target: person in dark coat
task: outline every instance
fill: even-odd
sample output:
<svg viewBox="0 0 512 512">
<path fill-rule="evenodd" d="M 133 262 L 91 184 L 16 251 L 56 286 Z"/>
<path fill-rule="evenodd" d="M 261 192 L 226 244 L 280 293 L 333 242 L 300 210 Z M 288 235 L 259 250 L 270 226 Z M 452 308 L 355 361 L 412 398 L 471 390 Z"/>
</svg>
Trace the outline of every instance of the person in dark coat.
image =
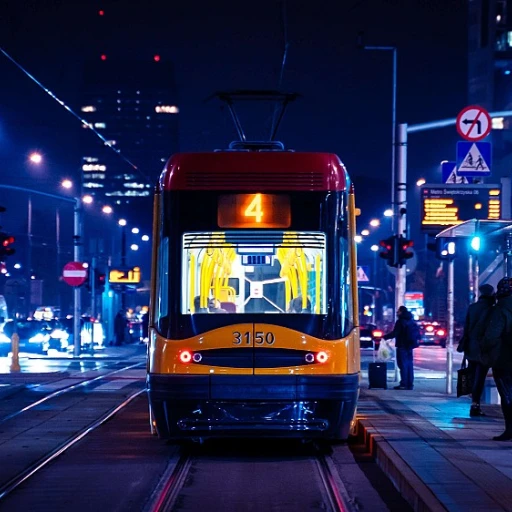
<svg viewBox="0 0 512 512">
<path fill-rule="evenodd" d="M 501 401 L 501 405 L 505 423 L 505 431 L 492 439 L 498 441 L 507 441 L 512 440 L 512 278 L 506 277 L 499 281 L 496 294 L 497 303 L 491 312 L 489 321 L 481 346 L 481 355 L 482 363 L 491 367 L 494 379 Z"/>
<path fill-rule="evenodd" d="M 114 321 L 114 331 L 116 338 L 116 345 L 118 346 L 123 344 L 125 340 L 125 329 L 127 325 L 127 320 L 124 311 L 120 310 L 116 315 Z"/>
<path fill-rule="evenodd" d="M 468 361 L 468 366 L 473 375 L 472 402 L 470 409 L 470 417 L 485 416 L 480 407 L 480 402 L 487 374 L 489 370 L 489 366 L 482 364 L 481 351 L 480 346 L 487 326 L 489 322 L 489 317 L 495 302 L 494 288 L 490 284 L 485 284 L 479 287 L 480 297 L 476 303 L 470 304 L 466 316 L 463 335 L 457 348 L 457 352 L 464 352 L 464 356 Z"/>
<path fill-rule="evenodd" d="M 397 320 L 392 331 L 382 337 L 386 340 L 394 338 L 396 351 L 397 363 L 400 370 L 401 381 L 399 385 L 394 387 L 394 389 L 405 390 L 412 390 L 414 378 L 413 363 L 413 350 L 417 345 L 417 340 L 410 340 L 411 332 L 414 331 L 415 322 L 411 314 L 405 306 L 400 306 L 397 315 Z"/>
</svg>

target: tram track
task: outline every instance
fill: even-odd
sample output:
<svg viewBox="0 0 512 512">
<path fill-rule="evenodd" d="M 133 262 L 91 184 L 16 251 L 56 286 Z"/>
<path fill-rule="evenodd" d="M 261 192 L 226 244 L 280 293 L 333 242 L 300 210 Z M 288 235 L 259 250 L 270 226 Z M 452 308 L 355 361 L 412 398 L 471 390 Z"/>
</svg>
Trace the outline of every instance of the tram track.
<svg viewBox="0 0 512 512">
<path fill-rule="evenodd" d="M 197 467 L 202 463 L 200 455 L 194 454 L 188 449 L 184 447 L 180 454 L 171 459 L 167 468 L 144 509 L 144 512 L 170 512 L 175 509 L 189 477 L 194 480 L 193 474 L 198 474 Z M 304 480 L 311 482 L 316 480 L 320 482 L 319 496 L 322 496 L 323 510 L 334 512 L 355 512 L 359 510 L 353 499 L 349 495 L 329 455 L 323 454 L 321 448 L 316 447 L 317 454 L 309 458 L 312 472 L 316 469 L 319 479 L 310 476 Z M 287 503 L 286 489 L 282 488 L 280 492 L 284 498 L 282 503 Z M 254 509 L 254 503 L 246 509 Z M 179 505 L 184 505 L 182 499 Z M 189 510 L 185 505 L 184 510 Z M 207 461 L 202 464 L 208 465 Z M 295 491 L 289 490 L 290 494 Z M 231 462 L 236 464 L 236 460 Z M 285 505 L 284 510 L 288 510 Z"/>
<path fill-rule="evenodd" d="M 86 387 L 101 380 L 105 380 L 113 376 L 125 371 L 144 366 L 146 362 L 139 362 L 98 376 L 90 379 L 86 379 L 81 382 L 64 387 L 56 391 L 51 393 L 36 401 L 12 413 L 0 418 L 0 424 L 12 419 L 48 401 L 80 388 Z"/>
<path fill-rule="evenodd" d="M 129 405 L 133 400 L 146 391 L 145 387 L 136 391 L 130 395 L 120 404 L 112 408 L 92 423 L 62 443 L 58 445 L 49 453 L 32 464 L 0 487 L 0 501 L 17 489 L 25 482 L 45 467 L 80 441 L 89 434 L 108 421 L 120 411 Z"/>
</svg>

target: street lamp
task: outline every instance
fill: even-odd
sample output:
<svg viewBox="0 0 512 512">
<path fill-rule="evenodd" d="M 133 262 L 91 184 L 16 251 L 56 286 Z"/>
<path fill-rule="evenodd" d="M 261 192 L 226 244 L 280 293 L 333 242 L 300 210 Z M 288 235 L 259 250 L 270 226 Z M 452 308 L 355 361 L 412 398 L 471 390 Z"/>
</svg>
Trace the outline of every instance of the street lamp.
<svg viewBox="0 0 512 512">
<path fill-rule="evenodd" d="M 143 235 L 141 238 L 141 240 L 145 242 L 149 241 L 149 236 L 147 235 Z"/>
<path fill-rule="evenodd" d="M 86 204 L 92 204 L 93 202 L 93 197 L 90 195 L 85 195 L 84 197 L 83 195 L 82 201 Z"/>
<path fill-rule="evenodd" d="M 361 231 L 361 235 L 364 236 L 368 236 L 370 233 L 371 232 L 367 229 L 365 229 Z"/>
<path fill-rule="evenodd" d="M 106 205 L 102 207 L 102 212 L 106 214 L 112 214 L 113 212 L 113 210 L 111 206 Z"/>
<path fill-rule="evenodd" d="M 123 227 L 125 227 L 127 225 L 127 221 L 124 219 L 119 219 L 118 224 Z"/>
<path fill-rule="evenodd" d="M 360 235 L 355 235 L 354 238 L 355 242 L 358 243 L 362 242 L 362 236 Z"/>
<path fill-rule="evenodd" d="M 397 48 L 390 46 L 363 46 L 363 50 L 390 51 L 393 53 L 393 66 L 392 89 L 392 143 L 391 166 L 391 201 L 393 212 L 396 206 L 395 201 L 395 152 L 396 130 L 396 120 L 397 80 Z M 362 34 L 359 35 L 362 39 Z"/>
<path fill-rule="evenodd" d="M 73 185 L 72 181 L 68 179 L 65 179 L 61 182 L 61 186 L 66 189 L 70 189 L 74 186 Z"/>
<path fill-rule="evenodd" d="M 42 156 L 40 153 L 36 152 L 32 152 L 29 156 L 29 160 L 33 163 L 36 164 L 40 164 L 42 161 Z"/>
<path fill-rule="evenodd" d="M 384 216 L 387 217 L 392 217 L 393 215 L 393 210 L 391 209 L 386 209 L 384 212 Z"/>
<path fill-rule="evenodd" d="M 139 248 L 140 247 L 136 244 L 131 244 L 130 249 L 133 251 L 137 251 Z"/>
<path fill-rule="evenodd" d="M 134 234 L 138 234 L 140 230 L 138 229 L 140 228 L 135 227 L 133 228 L 132 228 L 131 232 Z"/>
<path fill-rule="evenodd" d="M 369 226 L 376 227 L 380 226 L 380 221 L 377 219 L 372 219 L 369 224 L 371 225 Z"/>
<path fill-rule="evenodd" d="M 423 186 L 426 182 L 427 181 L 423 178 L 421 178 L 417 180 L 416 185 L 419 187 Z"/>
</svg>

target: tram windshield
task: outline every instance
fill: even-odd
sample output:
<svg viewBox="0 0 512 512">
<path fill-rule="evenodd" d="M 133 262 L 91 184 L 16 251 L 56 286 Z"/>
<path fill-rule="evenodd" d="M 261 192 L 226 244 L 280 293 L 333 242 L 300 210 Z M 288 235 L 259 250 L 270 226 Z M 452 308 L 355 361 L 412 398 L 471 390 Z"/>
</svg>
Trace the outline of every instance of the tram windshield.
<svg viewBox="0 0 512 512">
<path fill-rule="evenodd" d="M 192 232 L 183 234 L 182 258 L 182 314 L 254 313 L 263 314 L 326 314 L 326 242 L 324 233 L 316 232 L 264 231 L 230 231 L 226 232 Z"/>
</svg>

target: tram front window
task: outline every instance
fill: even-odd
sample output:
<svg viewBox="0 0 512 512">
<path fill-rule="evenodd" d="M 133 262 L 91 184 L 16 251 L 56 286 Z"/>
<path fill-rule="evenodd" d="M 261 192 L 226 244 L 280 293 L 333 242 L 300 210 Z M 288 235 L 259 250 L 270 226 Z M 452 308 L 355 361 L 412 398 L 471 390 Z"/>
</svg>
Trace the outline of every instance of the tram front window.
<svg viewBox="0 0 512 512">
<path fill-rule="evenodd" d="M 251 313 L 266 314 L 316 314 L 321 315 L 326 313 L 326 250 L 325 234 L 317 232 L 238 231 L 232 232 L 186 233 L 183 237 L 182 292 L 181 314 L 217 314 L 228 313 L 247 314 Z"/>
</svg>

